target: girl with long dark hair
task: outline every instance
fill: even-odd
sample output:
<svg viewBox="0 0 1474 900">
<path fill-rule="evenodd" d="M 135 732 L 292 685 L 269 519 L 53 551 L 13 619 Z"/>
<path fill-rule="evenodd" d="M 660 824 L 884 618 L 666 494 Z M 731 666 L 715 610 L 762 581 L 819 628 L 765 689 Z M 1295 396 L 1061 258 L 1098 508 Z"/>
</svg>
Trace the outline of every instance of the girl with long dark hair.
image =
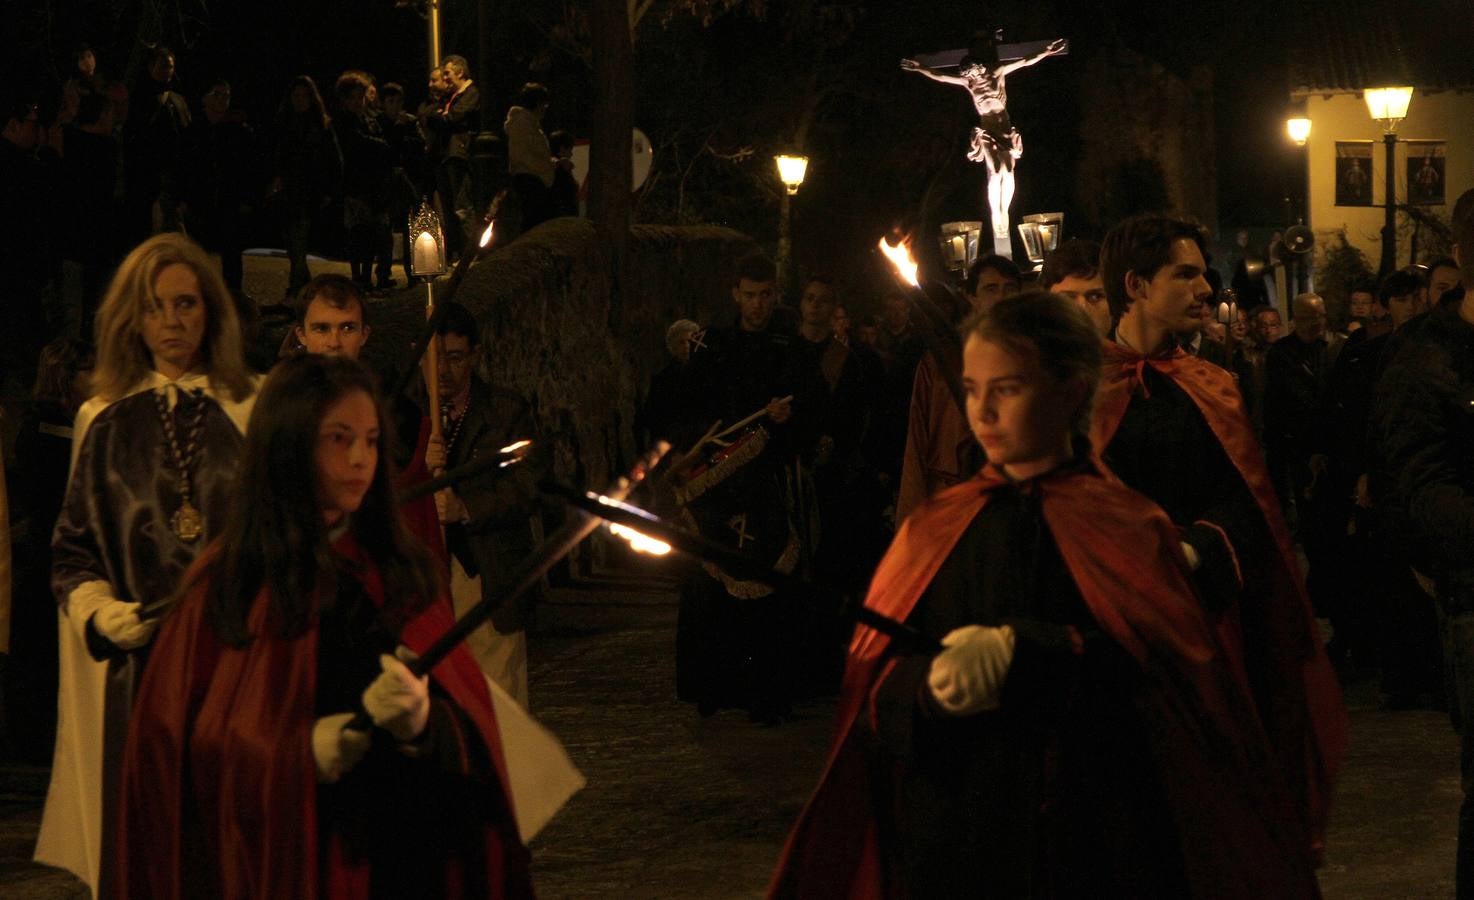
<svg viewBox="0 0 1474 900">
<path fill-rule="evenodd" d="M 125 758 L 117 884 L 123 897 L 427 896 L 530 897 L 526 855 L 513 817 L 495 716 L 485 683 L 470 656 L 460 648 L 426 678 L 416 678 L 403 663 L 452 624 L 437 569 L 403 526 L 393 493 L 385 421 L 369 370 L 354 361 L 306 355 L 281 362 L 267 379 L 248 430 L 234 519 L 186 577 L 175 608 L 158 633 L 155 659 L 140 688 Z M 360 705 L 375 722 L 371 735 L 344 728 Z"/>
</svg>

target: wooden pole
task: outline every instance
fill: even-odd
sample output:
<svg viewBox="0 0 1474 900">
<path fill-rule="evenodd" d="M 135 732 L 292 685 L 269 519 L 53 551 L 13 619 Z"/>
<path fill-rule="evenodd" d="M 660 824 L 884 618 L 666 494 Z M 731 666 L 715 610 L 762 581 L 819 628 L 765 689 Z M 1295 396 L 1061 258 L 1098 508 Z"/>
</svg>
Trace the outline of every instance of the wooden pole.
<svg viewBox="0 0 1474 900">
<path fill-rule="evenodd" d="M 440 393 L 438 381 L 438 336 L 432 332 L 429 337 L 424 356 L 424 376 L 428 398 L 430 422 L 430 437 L 437 439 L 442 438 L 442 420 L 440 404 Z M 434 316 L 433 277 L 426 281 L 426 310 L 427 320 Z"/>
</svg>

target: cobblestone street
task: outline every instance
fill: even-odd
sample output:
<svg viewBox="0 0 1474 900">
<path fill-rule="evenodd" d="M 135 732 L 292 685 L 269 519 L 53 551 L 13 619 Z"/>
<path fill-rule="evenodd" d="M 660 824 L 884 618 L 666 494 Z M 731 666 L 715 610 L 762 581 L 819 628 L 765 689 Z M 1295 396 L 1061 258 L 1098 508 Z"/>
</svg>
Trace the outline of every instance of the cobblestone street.
<svg viewBox="0 0 1474 900">
<path fill-rule="evenodd" d="M 589 783 L 533 843 L 535 885 L 543 898 L 645 897 L 654 898 L 747 898 L 761 896 L 784 836 L 818 775 L 833 703 L 802 704 L 797 720 L 776 728 L 754 727 L 741 712 L 725 711 L 705 721 L 673 698 L 676 597 L 666 586 L 625 586 L 555 591 L 541 611 L 541 625 L 531 641 L 531 696 L 534 714 L 559 735 Z M 1353 740 L 1338 796 L 1321 883 L 1327 900 L 1451 897 L 1458 792 L 1457 742 L 1443 713 L 1379 711 L 1371 681 L 1360 681 L 1349 692 Z M 81 896 L 75 880 L 28 862 L 46 786 L 43 769 L 0 769 L 0 898 L 55 898 Z"/>
<path fill-rule="evenodd" d="M 741 898 L 761 896 L 786 832 L 817 779 L 833 704 L 802 706 L 800 720 L 775 728 L 753 727 L 741 713 L 728 711 L 702 721 L 691 707 L 673 700 L 675 597 L 629 593 L 562 593 L 549 608 L 551 630 L 533 642 L 532 701 L 536 715 L 559 734 L 590 783 L 533 844 L 535 875 L 541 896 L 552 898 L 608 897 Z M 1458 787 L 1458 741 L 1443 713 L 1378 710 L 1374 680 L 1360 680 L 1348 690 L 1353 741 L 1338 793 L 1321 881 L 1327 900 L 1452 897 Z"/>
</svg>

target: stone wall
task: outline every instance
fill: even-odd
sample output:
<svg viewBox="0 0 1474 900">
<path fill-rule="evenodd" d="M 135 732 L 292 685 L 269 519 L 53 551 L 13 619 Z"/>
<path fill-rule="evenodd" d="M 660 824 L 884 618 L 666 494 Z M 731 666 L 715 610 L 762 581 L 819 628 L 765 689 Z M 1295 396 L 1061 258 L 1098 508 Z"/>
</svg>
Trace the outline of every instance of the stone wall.
<svg viewBox="0 0 1474 900">
<path fill-rule="evenodd" d="M 728 285 L 736 260 L 755 248 L 751 239 L 733 230 L 715 227 L 634 226 L 622 276 L 615 280 L 607 251 L 587 220 L 567 218 L 548 222 L 484 258 L 469 271 L 455 298 L 473 313 L 483 329 L 484 377 L 530 398 L 545 438 L 553 442 L 555 475 L 573 484 L 604 486 L 616 472 L 628 468 L 638 451 L 632 432 L 633 416 L 651 375 L 668 361 L 663 337 L 670 322 L 683 317 L 705 322 L 726 317 L 730 308 Z M 424 309 L 413 302 L 376 315 L 376 328 L 392 333 L 380 346 L 404 347 Z"/>
</svg>

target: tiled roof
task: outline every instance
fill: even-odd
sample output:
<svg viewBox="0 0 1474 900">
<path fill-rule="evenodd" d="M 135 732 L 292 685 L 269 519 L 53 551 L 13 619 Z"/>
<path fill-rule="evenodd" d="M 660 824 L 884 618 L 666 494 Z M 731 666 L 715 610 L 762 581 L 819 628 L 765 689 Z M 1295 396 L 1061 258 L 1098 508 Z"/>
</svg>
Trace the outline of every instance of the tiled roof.
<svg viewBox="0 0 1474 900">
<path fill-rule="evenodd" d="M 1392 0 L 1299 0 L 1291 5 L 1290 88 L 1292 92 L 1355 91 L 1378 84 L 1407 83 L 1424 90 L 1474 87 L 1474 0 L 1423 0 L 1399 3 Z"/>
</svg>

